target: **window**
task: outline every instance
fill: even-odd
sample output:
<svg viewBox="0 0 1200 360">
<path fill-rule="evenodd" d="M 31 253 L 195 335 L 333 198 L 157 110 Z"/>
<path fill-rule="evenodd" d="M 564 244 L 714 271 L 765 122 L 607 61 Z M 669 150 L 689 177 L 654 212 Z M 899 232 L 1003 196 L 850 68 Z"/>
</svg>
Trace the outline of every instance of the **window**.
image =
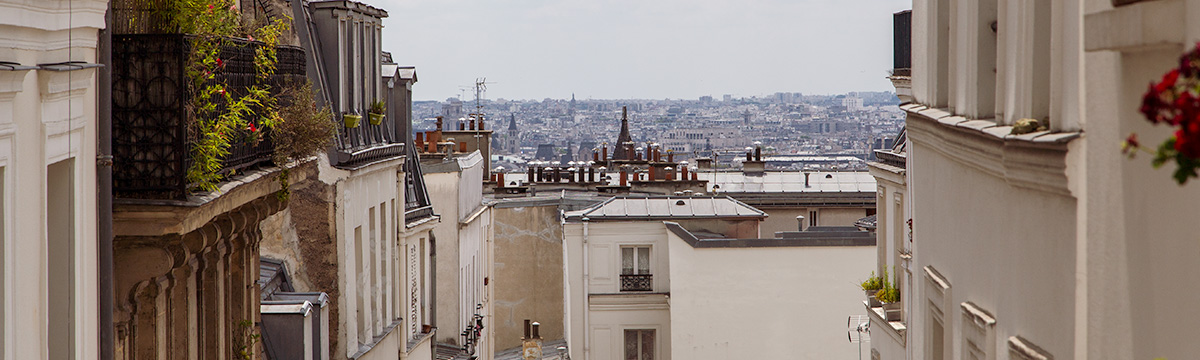
<svg viewBox="0 0 1200 360">
<path fill-rule="evenodd" d="M 624 331 L 624 336 L 625 360 L 654 360 L 655 338 L 655 330 L 651 329 L 633 329 Z"/>
<path fill-rule="evenodd" d="M 56 339 L 47 350 L 49 359 L 75 359 L 75 329 L 76 325 L 75 302 L 76 297 L 75 288 L 75 214 L 74 159 L 68 159 L 48 165 L 46 177 L 47 200 L 46 209 L 47 256 L 46 269 L 48 289 L 46 318 L 48 326 L 47 335 L 50 339 Z"/>
<path fill-rule="evenodd" d="M 817 226 L 818 224 L 818 211 L 816 210 L 810 210 L 809 213 L 809 226 Z"/>
<path fill-rule="evenodd" d="M 621 280 L 621 291 L 652 291 L 653 287 L 652 277 L 650 269 L 650 246 L 632 246 L 621 248 L 622 263 L 620 276 Z"/>
<path fill-rule="evenodd" d="M 645 274 L 650 274 L 649 265 L 649 260 L 650 248 L 647 246 L 641 246 L 637 247 L 622 247 L 622 275 Z"/>
</svg>

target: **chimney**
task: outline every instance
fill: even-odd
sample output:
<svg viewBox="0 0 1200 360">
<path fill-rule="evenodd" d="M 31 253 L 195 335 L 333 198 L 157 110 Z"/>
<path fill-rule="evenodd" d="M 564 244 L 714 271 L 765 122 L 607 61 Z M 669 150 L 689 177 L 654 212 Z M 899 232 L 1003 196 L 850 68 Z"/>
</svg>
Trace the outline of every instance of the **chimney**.
<svg viewBox="0 0 1200 360">
<path fill-rule="evenodd" d="M 531 339 L 532 337 L 532 333 L 531 320 L 525 318 L 524 323 L 524 339 Z"/>
<path fill-rule="evenodd" d="M 534 183 L 535 179 L 534 175 L 535 171 L 534 167 L 529 167 L 527 170 L 527 182 L 530 183 Z"/>
<path fill-rule="evenodd" d="M 443 129 L 443 116 L 437 116 L 436 119 L 436 127 L 437 131 L 442 131 Z"/>
<path fill-rule="evenodd" d="M 466 153 L 467 151 L 467 143 L 465 142 L 459 142 L 458 144 L 459 152 Z"/>
<path fill-rule="evenodd" d="M 652 167 L 647 169 L 647 179 L 652 182 L 656 180 L 655 177 L 655 169 Z"/>
<path fill-rule="evenodd" d="M 756 145 L 755 150 L 755 161 L 762 161 L 761 152 L 761 145 Z"/>
<path fill-rule="evenodd" d="M 664 167 L 665 175 L 665 180 L 668 181 L 673 181 L 675 180 L 675 176 L 674 169 L 671 167 L 666 167 L 665 169 Z"/>
<path fill-rule="evenodd" d="M 496 179 L 497 187 L 503 188 L 505 185 L 504 173 L 501 171 L 494 174 L 496 175 Z"/>
<path fill-rule="evenodd" d="M 674 154 L 672 150 L 668 149 L 667 154 L 668 162 L 673 163 L 674 163 Z"/>
<path fill-rule="evenodd" d="M 746 154 L 746 161 L 754 161 L 753 156 L 751 151 L 747 151 Z"/>
<path fill-rule="evenodd" d="M 482 114 L 478 120 L 478 130 L 483 131 L 484 129 L 484 119 Z"/>
<path fill-rule="evenodd" d="M 680 165 L 681 175 L 681 180 L 685 181 L 689 179 L 688 171 L 688 167 L 686 165 L 682 164 Z"/>
<path fill-rule="evenodd" d="M 698 181 L 698 174 L 694 172 L 691 175 L 691 180 L 694 181 Z"/>
<path fill-rule="evenodd" d="M 476 121 L 473 117 L 469 122 L 469 130 L 470 130 L 474 131 L 476 127 Z"/>
<path fill-rule="evenodd" d="M 588 182 L 595 182 L 595 168 L 593 167 L 589 167 L 588 170 Z"/>
<path fill-rule="evenodd" d="M 594 149 L 593 150 L 593 162 L 599 162 L 599 156 L 598 152 Z"/>
<path fill-rule="evenodd" d="M 797 216 L 796 217 L 796 218 L 798 226 L 798 231 L 804 231 L 805 223 L 805 216 L 801 215 Z"/>
<path fill-rule="evenodd" d="M 607 143 L 604 143 L 601 149 L 601 156 L 600 160 L 604 161 L 608 161 L 608 156 Z"/>
<path fill-rule="evenodd" d="M 539 329 L 541 324 L 537 322 L 533 322 L 531 326 L 532 326 L 532 338 L 535 339 L 539 339 L 540 337 Z"/>
<path fill-rule="evenodd" d="M 463 131 L 465 130 L 466 126 L 466 124 L 465 123 L 460 121 L 458 124 L 458 130 Z"/>
<path fill-rule="evenodd" d="M 623 187 L 627 186 L 627 171 L 625 170 L 621 170 L 619 174 L 620 177 L 619 184 L 622 188 Z"/>
</svg>

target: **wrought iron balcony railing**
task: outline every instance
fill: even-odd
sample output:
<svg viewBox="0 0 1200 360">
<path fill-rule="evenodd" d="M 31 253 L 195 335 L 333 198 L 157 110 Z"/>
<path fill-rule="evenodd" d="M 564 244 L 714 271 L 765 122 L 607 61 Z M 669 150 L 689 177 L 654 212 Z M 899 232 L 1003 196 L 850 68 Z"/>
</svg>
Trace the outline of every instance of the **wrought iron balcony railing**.
<svg viewBox="0 0 1200 360">
<path fill-rule="evenodd" d="M 118 198 L 149 199 L 186 199 L 189 186 L 186 175 L 192 163 L 192 147 L 198 136 L 194 125 L 196 120 L 189 112 L 190 91 L 185 72 L 190 50 L 191 36 L 179 34 L 113 35 L 113 112 L 114 192 Z M 254 49 L 262 43 L 231 39 L 231 43 L 220 51 L 226 67 L 213 81 L 223 81 L 234 95 L 243 94 L 258 81 L 253 61 Z M 269 133 L 257 144 L 237 141 L 223 161 L 223 171 L 227 172 L 270 161 L 273 148 Z M 305 80 L 305 58 L 303 49 L 281 45 L 277 50 L 277 73 L 268 82 L 274 92 L 287 83 Z"/>
<path fill-rule="evenodd" d="M 620 274 L 621 286 L 620 290 L 624 292 L 627 291 L 652 291 L 652 274 Z"/>
</svg>

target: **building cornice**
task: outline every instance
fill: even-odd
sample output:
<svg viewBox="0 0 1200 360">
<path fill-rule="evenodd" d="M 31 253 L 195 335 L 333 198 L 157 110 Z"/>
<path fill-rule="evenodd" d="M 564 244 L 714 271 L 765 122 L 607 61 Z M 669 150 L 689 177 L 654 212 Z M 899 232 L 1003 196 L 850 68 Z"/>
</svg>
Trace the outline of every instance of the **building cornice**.
<svg viewBox="0 0 1200 360">
<path fill-rule="evenodd" d="M 1056 133 L 1042 131 L 1019 135 L 1010 135 L 1012 126 L 1000 125 L 988 120 L 975 120 L 953 115 L 945 110 L 932 108 L 917 104 L 900 106 L 909 114 L 907 122 L 908 135 L 913 144 L 923 146 L 959 163 L 1003 180 L 1012 186 L 1066 196 L 1072 196 L 1068 186 L 1066 156 L 1069 142 L 1082 136 L 1082 132 Z"/>
</svg>

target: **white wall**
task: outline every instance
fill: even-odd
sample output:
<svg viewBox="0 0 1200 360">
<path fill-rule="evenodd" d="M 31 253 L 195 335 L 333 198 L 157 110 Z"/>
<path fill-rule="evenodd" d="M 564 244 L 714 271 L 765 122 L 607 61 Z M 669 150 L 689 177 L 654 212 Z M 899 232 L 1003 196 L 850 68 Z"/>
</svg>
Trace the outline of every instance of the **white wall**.
<svg viewBox="0 0 1200 360">
<path fill-rule="evenodd" d="M 869 246 L 833 247 L 693 248 L 673 233 L 669 233 L 670 263 L 672 280 L 670 307 L 672 356 L 683 359 L 857 359 L 858 345 L 847 342 L 846 326 L 848 315 L 863 315 L 863 293 L 856 284 L 875 266 L 872 255 L 876 249 Z"/>
<path fill-rule="evenodd" d="M 96 116 L 97 100 L 95 70 L 64 72 L 32 71 L 0 71 L 0 251 L 0 359 L 33 359 L 70 352 L 75 359 L 94 359 L 98 351 L 97 257 L 96 238 Z M 72 60 L 93 63 L 97 61 L 97 30 L 102 28 L 106 1 L 51 2 L 25 1 L 20 3 L 0 3 L 0 61 L 11 61 L 27 66 Z M 64 170 L 69 179 L 50 173 L 48 166 L 68 159 L 72 165 Z M 56 239 L 71 242 L 63 257 L 53 258 L 57 251 L 46 243 Z M 74 322 L 69 325 L 57 320 L 65 308 L 71 309 Z M 73 279 L 74 284 L 65 284 L 47 268 L 64 269 L 68 271 L 56 274 Z M 68 232 L 54 234 L 66 223 L 74 227 Z M 52 199 L 64 200 L 58 205 L 47 204 Z M 74 340 L 63 337 L 69 332 Z"/>
<path fill-rule="evenodd" d="M 402 178 L 398 172 L 402 159 L 372 165 L 355 171 L 343 171 L 331 168 L 322 155 L 322 181 L 335 176 L 337 238 L 338 276 L 340 285 L 339 304 L 339 332 L 343 339 L 338 345 L 348 357 L 368 348 L 376 337 L 382 335 L 388 326 L 403 316 L 396 312 L 395 300 L 399 292 L 395 285 L 398 267 L 400 263 L 397 255 L 402 252 L 397 241 L 398 226 L 403 206 L 403 198 L 399 196 L 398 183 Z M 372 348 L 372 352 L 395 353 L 395 348 L 384 349 Z M 384 341 L 379 344 L 395 344 L 395 341 Z"/>
</svg>

